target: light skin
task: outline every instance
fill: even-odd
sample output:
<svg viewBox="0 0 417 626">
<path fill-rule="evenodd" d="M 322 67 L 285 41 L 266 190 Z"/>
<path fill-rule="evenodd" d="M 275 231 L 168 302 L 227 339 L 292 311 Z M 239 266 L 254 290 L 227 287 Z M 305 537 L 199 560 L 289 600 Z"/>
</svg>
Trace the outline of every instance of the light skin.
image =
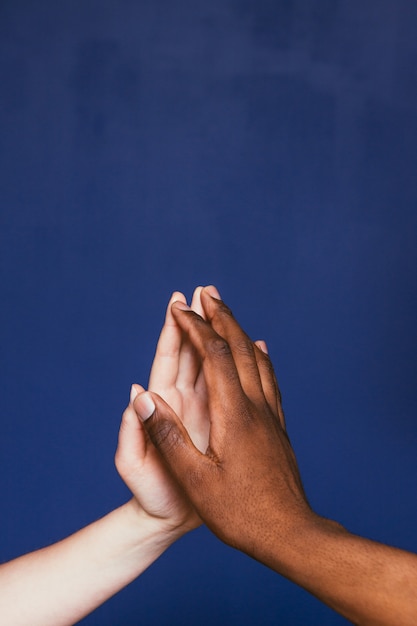
<svg viewBox="0 0 417 626">
<path fill-rule="evenodd" d="M 200 525 L 201 521 L 193 506 L 167 469 L 146 430 L 134 411 L 132 401 L 145 390 L 137 384 L 131 388 L 131 400 L 122 417 L 115 460 L 119 473 L 134 495 L 130 501 L 109 514 L 60 542 L 18 558 L 0 566 L 0 623 L 12 626 L 69 626 L 77 622 L 141 574 L 161 553 L 186 532 Z M 185 302 L 184 295 L 175 292 L 169 306 L 154 362 L 149 387 L 168 399 L 177 412 L 181 414 L 188 427 L 193 416 L 193 442 L 205 449 L 208 439 L 207 407 L 203 392 L 203 401 L 192 398 L 189 403 L 186 391 L 175 385 L 177 377 L 187 376 L 190 362 L 190 346 L 182 340 L 182 333 L 172 316 L 171 305 L 174 300 Z M 178 349 L 183 353 L 183 365 L 177 364 L 175 377 L 171 376 L 172 354 L 178 359 Z M 201 312 L 199 297 L 195 301 L 196 309 Z"/>
<path fill-rule="evenodd" d="M 254 345 L 235 320 L 214 287 L 209 287 L 199 291 L 203 316 L 188 308 L 182 298 L 171 306 L 172 316 L 182 333 L 184 343 L 178 344 L 177 363 L 181 363 L 181 345 L 186 344 L 193 355 L 192 368 L 198 375 L 194 393 L 198 395 L 205 379 L 204 393 L 210 427 L 208 445 L 196 447 L 187 431 L 188 421 L 155 392 L 139 393 L 135 400 L 134 409 L 142 420 L 150 437 L 203 521 L 221 540 L 253 557 L 301 586 L 356 624 L 374 626 L 414 626 L 417 618 L 417 555 L 377 543 L 351 534 L 339 524 L 319 516 L 311 509 L 304 492 L 294 453 L 287 434 L 279 389 L 270 359 L 262 342 Z M 192 385 L 188 384 L 187 399 L 192 400 Z M 173 364 L 176 358 L 172 351 L 170 358 Z"/>
</svg>

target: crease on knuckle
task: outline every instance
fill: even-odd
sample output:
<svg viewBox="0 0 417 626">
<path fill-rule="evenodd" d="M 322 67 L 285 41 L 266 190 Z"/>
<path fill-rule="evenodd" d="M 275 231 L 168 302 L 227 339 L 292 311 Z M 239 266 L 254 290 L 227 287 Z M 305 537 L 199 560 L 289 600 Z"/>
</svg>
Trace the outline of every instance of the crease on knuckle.
<svg viewBox="0 0 417 626">
<path fill-rule="evenodd" d="M 154 426 L 151 433 L 151 437 L 154 444 L 166 454 L 170 455 L 181 445 L 181 438 L 180 434 L 170 421 L 161 418 Z"/>
<path fill-rule="evenodd" d="M 206 350 L 208 354 L 212 356 L 221 358 L 230 356 L 231 352 L 228 342 L 224 339 L 219 336 L 210 339 L 206 345 Z"/>
<path fill-rule="evenodd" d="M 253 357 L 254 352 L 253 346 L 251 341 L 245 337 L 241 337 L 233 343 L 233 347 L 236 352 L 243 356 L 249 357 Z"/>
</svg>

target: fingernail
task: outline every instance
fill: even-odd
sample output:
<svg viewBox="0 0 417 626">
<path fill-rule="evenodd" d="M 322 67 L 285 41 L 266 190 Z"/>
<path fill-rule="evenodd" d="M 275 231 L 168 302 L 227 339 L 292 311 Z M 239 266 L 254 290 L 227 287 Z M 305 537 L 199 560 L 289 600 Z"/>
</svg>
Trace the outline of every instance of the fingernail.
<svg viewBox="0 0 417 626">
<path fill-rule="evenodd" d="M 186 304 L 180 301 L 176 301 L 172 304 L 177 308 L 181 310 L 188 311 L 190 311 L 191 310 L 189 306 Z"/>
<path fill-rule="evenodd" d="M 205 289 L 209 295 L 217 299 L 221 300 L 221 297 L 219 292 L 215 286 L 213 285 L 208 285 L 210 286 L 206 286 Z"/>
<path fill-rule="evenodd" d="M 131 387 L 130 394 L 130 403 L 133 404 L 135 399 L 139 393 L 134 383 Z"/>
<path fill-rule="evenodd" d="M 138 396 L 135 402 L 134 407 L 140 418 L 143 422 L 151 417 L 155 410 L 155 405 L 150 395 L 146 393 L 143 393 Z"/>
<path fill-rule="evenodd" d="M 268 354 L 268 350 L 266 342 L 262 340 L 260 340 L 256 342 L 257 346 L 266 354 Z"/>
<path fill-rule="evenodd" d="M 174 291 L 171 295 L 170 300 L 172 303 L 176 301 L 180 298 L 184 298 L 185 300 L 185 297 L 183 293 L 178 291 Z"/>
</svg>

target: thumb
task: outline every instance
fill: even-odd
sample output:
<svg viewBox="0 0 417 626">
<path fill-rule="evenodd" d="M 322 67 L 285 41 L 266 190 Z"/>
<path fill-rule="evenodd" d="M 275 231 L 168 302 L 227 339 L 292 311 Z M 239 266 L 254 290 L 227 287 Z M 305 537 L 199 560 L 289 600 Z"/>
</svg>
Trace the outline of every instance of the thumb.
<svg viewBox="0 0 417 626">
<path fill-rule="evenodd" d="M 193 475 L 196 469 L 206 458 L 194 445 L 188 433 L 181 420 L 172 409 L 157 393 L 145 392 L 136 396 L 133 406 L 138 416 L 141 420 L 152 441 L 163 457 L 173 474 L 191 497 L 192 485 L 189 484 L 189 477 Z"/>
</svg>

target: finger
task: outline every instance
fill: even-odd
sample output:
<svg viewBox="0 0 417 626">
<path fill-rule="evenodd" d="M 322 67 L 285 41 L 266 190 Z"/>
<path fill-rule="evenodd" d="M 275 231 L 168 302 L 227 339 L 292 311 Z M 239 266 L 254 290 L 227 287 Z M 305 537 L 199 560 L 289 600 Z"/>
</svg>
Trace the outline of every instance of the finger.
<svg viewBox="0 0 417 626">
<path fill-rule="evenodd" d="M 268 354 L 268 350 L 266 342 L 263 340 L 259 340 L 255 341 L 255 345 L 265 354 Z"/>
<path fill-rule="evenodd" d="M 161 393 L 165 389 L 174 386 L 177 378 L 179 363 L 179 359 L 182 337 L 182 333 L 172 314 L 171 307 L 175 300 L 186 304 L 186 297 L 180 292 L 174 292 L 170 299 L 166 312 L 165 322 L 161 332 L 151 370 L 149 382 L 149 390 Z"/>
<path fill-rule="evenodd" d="M 261 340 L 255 342 L 255 355 L 257 360 L 258 368 L 260 374 L 263 391 L 265 398 L 273 414 L 277 416 L 283 429 L 285 430 L 285 419 L 281 404 L 281 396 L 279 388 L 272 363 L 268 355 L 268 350 L 265 342 Z"/>
<path fill-rule="evenodd" d="M 148 392 L 137 396 L 133 405 L 136 412 L 143 424 L 150 438 L 164 459 L 174 476 L 194 503 L 196 495 L 201 489 L 201 483 L 205 471 L 210 472 L 212 467 L 215 463 L 213 459 L 201 453 L 194 445 L 180 419 L 166 402 L 158 394 Z"/>
<path fill-rule="evenodd" d="M 195 388 L 194 386 L 195 391 L 201 398 L 205 398 L 207 404 L 207 386 L 203 370 L 201 368 L 198 376 L 195 383 Z"/>
<path fill-rule="evenodd" d="M 196 382 L 201 368 L 201 363 L 197 353 L 190 341 L 183 337 L 180 353 L 178 370 L 176 383 L 176 387 L 181 390 L 185 390 L 189 388 L 194 388 Z M 190 308 L 199 315 L 203 316 L 204 314 L 200 296 L 202 290 L 201 286 L 195 289 L 192 299 Z"/>
<path fill-rule="evenodd" d="M 134 384 L 131 386 L 130 395 L 130 404 L 133 405 L 133 403 L 136 397 L 139 393 L 143 393 L 145 391 L 144 387 L 138 384 Z"/>
<path fill-rule="evenodd" d="M 205 291 L 218 300 L 222 300 L 222 299 L 218 290 L 216 286 L 212 285 L 207 285 L 209 286 L 204 287 Z M 201 300 L 201 291 L 200 293 L 200 302 Z M 204 311 L 203 305 L 201 305 L 203 309 Z"/>
<path fill-rule="evenodd" d="M 176 302 L 172 307 L 173 315 L 196 350 L 201 361 L 207 388 L 209 390 L 208 401 L 211 424 L 210 433 L 210 446 L 215 447 L 221 440 L 225 429 L 233 428 L 239 424 L 237 415 L 236 406 L 243 410 L 243 405 L 246 400 L 231 351 L 227 342 L 215 332 L 211 325 L 195 313 L 188 306 Z M 217 416 L 213 421 L 213 416 Z"/>
<path fill-rule="evenodd" d="M 122 416 L 118 439 L 118 444 L 115 456 L 115 463 L 118 470 L 122 476 L 126 474 L 127 470 L 142 462 L 145 457 L 146 452 L 147 436 L 142 423 L 138 420 L 137 415 L 133 407 L 134 398 L 145 390 L 142 386 L 134 384 L 131 388 L 129 405 L 125 410 Z"/>
<path fill-rule="evenodd" d="M 202 289 L 201 296 L 202 304 L 208 320 L 215 331 L 226 340 L 229 345 L 232 352 L 242 387 L 249 398 L 254 402 L 265 402 L 264 396 L 253 343 L 234 318 L 229 308 L 220 300 L 212 296 L 212 287 Z"/>
<path fill-rule="evenodd" d="M 205 316 L 204 310 L 201 303 L 201 292 L 203 288 L 202 286 L 198 286 L 194 291 L 190 307 L 194 311 L 199 315 L 204 318 Z"/>
</svg>

